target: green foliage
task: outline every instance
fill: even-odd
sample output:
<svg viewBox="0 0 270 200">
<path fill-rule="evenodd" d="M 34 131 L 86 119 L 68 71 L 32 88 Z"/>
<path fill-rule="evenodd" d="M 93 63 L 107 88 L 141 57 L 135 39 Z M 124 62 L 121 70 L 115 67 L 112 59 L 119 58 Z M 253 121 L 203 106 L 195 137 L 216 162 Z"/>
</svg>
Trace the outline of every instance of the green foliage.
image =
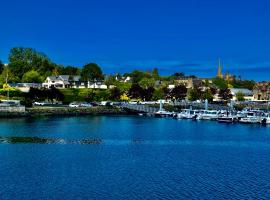
<svg viewBox="0 0 270 200">
<path fill-rule="evenodd" d="M 159 73 L 157 68 L 154 68 L 152 72 L 152 78 L 155 80 L 159 80 Z"/>
<path fill-rule="evenodd" d="M 142 98 L 143 90 L 143 89 L 139 84 L 136 83 L 132 84 L 132 85 L 128 92 L 128 96 L 131 98 L 136 99 Z"/>
<path fill-rule="evenodd" d="M 25 95 L 25 100 L 26 102 L 31 101 L 44 101 L 46 99 L 52 102 L 55 100 L 58 101 L 62 101 L 64 100 L 64 96 L 62 92 L 59 90 L 55 88 L 47 89 L 43 88 L 45 89 L 30 88 L 29 92 Z"/>
<path fill-rule="evenodd" d="M 16 82 L 18 79 L 11 71 L 9 67 L 8 66 L 4 66 L 3 70 L 0 76 L 0 81 L 2 84 L 5 83 Z"/>
<path fill-rule="evenodd" d="M 208 100 L 208 102 L 212 102 L 214 97 L 213 96 L 213 95 L 210 89 L 207 89 L 207 90 L 203 92 L 202 97 L 203 100 Z"/>
<path fill-rule="evenodd" d="M 86 64 L 83 68 L 81 74 L 83 80 L 88 81 L 100 80 L 103 79 L 103 76 L 101 68 L 96 64 L 94 63 L 88 63 L 90 64 Z"/>
<path fill-rule="evenodd" d="M 130 75 L 131 75 L 133 83 L 137 83 L 141 81 L 141 79 L 145 77 L 145 73 L 141 71 L 138 70 L 134 70 Z"/>
<path fill-rule="evenodd" d="M 0 95 L 2 96 L 6 96 L 6 97 L 8 96 L 12 98 L 13 97 L 23 97 L 23 93 L 19 90 L 14 88 L 7 88 L 5 89 L 0 89 Z"/>
<path fill-rule="evenodd" d="M 105 101 L 110 99 L 110 91 L 108 90 L 98 90 L 83 88 L 68 88 L 66 89 L 61 89 L 60 91 L 63 93 L 64 97 L 63 103 L 66 104 L 68 104 L 72 102 L 81 102 L 85 101 L 89 102 L 96 101 Z"/>
<path fill-rule="evenodd" d="M 245 99 L 244 98 L 244 94 L 241 92 L 237 92 L 236 95 L 236 99 L 239 101 L 244 101 Z"/>
<path fill-rule="evenodd" d="M 153 87 L 149 87 L 143 90 L 142 99 L 146 100 L 144 101 L 148 101 L 152 100 L 154 92 L 155 92 L 155 88 Z"/>
<path fill-rule="evenodd" d="M 218 94 L 221 99 L 227 101 L 232 98 L 232 93 L 231 95 L 230 89 L 226 88 L 227 89 L 221 89 L 219 90 L 219 94 Z"/>
<path fill-rule="evenodd" d="M 234 89 L 235 88 L 246 88 L 250 90 L 253 90 L 254 86 L 255 86 L 256 82 L 252 80 L 238 80 L 234 79 L 232 83 L 231 83 Z"/>
<path fill-rule="evenodd" d="M 159 89 L 156 89 L 153 93 L 152 99 L 155 100 L 164 99 L 165 97 L 164 90 L 161 88 L 157 88 Z"/>
<path fill-rule="evenodd" d="M 177 100 L 181 100 L 185 98 L 187 94 L 187 88 L 183 85 L 179 85 L 174 87 L 170 93 L 170 97 Z"/>
<path fill-rule="evenodd" d="M 110 100 L 114 100 L 115 101 L 120 100 L 121 94 L 122 96 L 120 89 L 116 87 L 111 89 L 110 90 L 110 98 L 109 96 Z"/>
<path fill-rule="evenodd" d="M 142 78 L 139 83 L 139 85 L 143 88 L 147 88 L 156 86 L 155 85 L 155 79 L 153 78 L 144 78 L 146 77 Z"/>
<path fill-rule="evenodd" d="M 79 68 L 71 66 L 67 66 L 67 67 L 62 66 L 60 67 L 59 68 L 60 74 L 65 75 L 71 75 L 76 76 L 74 75 L 79 75 L 81 74 L 81 70 Z"/>
<path fill-rule="evenodd" d="M 89 97 L 93 97 L 92 96 L 90 92 L 93 90 L 89 89 L 81 89 L 69 88 L 67 89 L 62 89 L 61 92 L 63 93 L 64 97 L 63 103 L 66 104 L 68 104 L 75 101 L 92 101 L 91 99 L 89 100 Z"/>
<path fill-rule="evenodd" d="M 4 68 L 4 65 L 0 59 L 0 74 L 1 74 Z"/>
<path fill-rule="evenodd" d="M 203 94 L 201 90 L 199 88 L 195 87 L 193 88 L 188 91 L 188 99 L 191 101 L 195 101 L 201 99 Z"/>
<path fill-rule="evenodd" d="M 37 71 L 33 70 L 27 72 L 23 75 L 22 80 L 22 82 L 29 83 L 41 83 L 42 81 L 42 79 L 40 75 Z"/>
<path fill-rule="evenodd" d="M 121 93 L 127 93 L 131 87 L 132 85 L 132 83 L 126 83 L 120 82 L 116 82 L 114 85 L 118 88 L 120 89 Z"/>
<path fill-rule="evenodd" d="M 106 77 L 105 84 L 108 85 L 113 85 L 117 84 L 117 81 L 115 80 L 115 76 L 110 75 Z"/>
<path fill-rule="evenodd" d="M 17 75 L 19 79 L 21 79 L 25 73 L 32 70 L 36 70 L 37 71 L 41 74 L 45 74 L 46 72 L 50 72 L 52 71 L 54 67 L 50 60 L 49 60 L 47 56 L 42 53 L 38 52 L 31 48 L 27 48 L 15 47 L 17 48 L 13 48 L 10 50 L 9 59 L 9 65 L 11 72 L 12 72 Z"/>
<path fill-rule="evenodd" d="M 219 89 L 224 89 L 228 88 L 228 84 L 227 83 L 224 79 L 216 77 L 217 78 L 213 78 L 212 81 L 212 83 Z"/>
</svg>

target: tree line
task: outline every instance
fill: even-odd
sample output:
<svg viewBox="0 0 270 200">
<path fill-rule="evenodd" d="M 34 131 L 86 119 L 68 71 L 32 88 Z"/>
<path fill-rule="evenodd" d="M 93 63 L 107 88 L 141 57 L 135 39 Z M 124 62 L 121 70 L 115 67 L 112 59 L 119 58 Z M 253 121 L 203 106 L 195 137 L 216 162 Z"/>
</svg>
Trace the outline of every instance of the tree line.
<svg viewBox="0 0 270 200">
<path fill-rule="evenodd" d="M 0 60 L 0 81 L 2 84 L 7 82 L 11 83 L 21 82 L 36 83 L 40 83 L 44 81 L 48 76 L 55 75 L 55 76 L 60 75 L 70 75 L 72 76 L 81 75 L 83 80 L 103 79 L 103 74 L 101 69 L 98 65 L 94 63 L 90 63 L 85 65 L 81 68 L 73 66 L 66 66 L 54 63 L 44 54 L 35 50 L 36 49 L 28 48 L 16 47 L 11 49 L 8 57 L 9 63 L 5 66 Z"/>
</svg>

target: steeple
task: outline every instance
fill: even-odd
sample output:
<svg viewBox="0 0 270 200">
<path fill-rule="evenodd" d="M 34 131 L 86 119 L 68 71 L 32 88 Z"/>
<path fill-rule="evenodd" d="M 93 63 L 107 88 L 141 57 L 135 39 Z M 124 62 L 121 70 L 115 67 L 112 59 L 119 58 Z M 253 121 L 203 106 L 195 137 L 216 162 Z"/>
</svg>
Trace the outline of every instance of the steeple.
<svg viewBox="0 0 270 200">
<path fill-rule="evenodd" d="M 217 77 L 219 78 L 223 78 L 222 71 L 221 61 L 219 57 L 218 66 L 218 70 Z"/>
</svg>

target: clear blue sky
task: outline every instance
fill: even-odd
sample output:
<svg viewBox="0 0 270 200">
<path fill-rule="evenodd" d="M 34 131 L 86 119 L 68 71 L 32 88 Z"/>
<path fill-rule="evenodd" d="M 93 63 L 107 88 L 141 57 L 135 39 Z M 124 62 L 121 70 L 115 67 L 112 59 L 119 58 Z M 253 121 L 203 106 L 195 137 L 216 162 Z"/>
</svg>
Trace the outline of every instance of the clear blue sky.
<svg viewBox="0 0 270 200">
<path fill-rule="evenodd" d="M 168 0 L 161 1 L 155 0 L 50 0 L 43 1 L 31 0 L 0 0 L 0 60 L 7 62 L 9 49 L 16 46 L 31 47 L 46 54 L 55 62 L 59 64 L 81 66 L 88 62 L 96 62 L 101 65 L 105 73 L 125 72 L 136 68 L 148 70 L 158 67 L 162 74 L 169 74 L 173 72 L 183 72 L 207 77 L 215 75 L 217 70 L 217 58 L 222 57 L 224 69 L 242 77 L 260 80 L 270 80 L 270 1 L 266 0 Z"/>
</svg>

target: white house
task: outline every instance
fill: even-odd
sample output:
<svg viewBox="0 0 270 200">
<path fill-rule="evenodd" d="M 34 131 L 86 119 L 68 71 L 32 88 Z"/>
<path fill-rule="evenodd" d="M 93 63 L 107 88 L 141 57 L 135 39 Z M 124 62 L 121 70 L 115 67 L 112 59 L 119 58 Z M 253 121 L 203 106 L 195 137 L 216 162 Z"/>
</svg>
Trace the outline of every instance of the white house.
<svg viewBox="0 0 270 200">
<path fill-rule="evenodd" d="M 117 81 L 126 83 L 131 81 L 131 77 L 129 76 L 126 77 L 122 76 L 124 77 L 118 76 L 116 76 L 115 79 Z"/>
<path fill-rule="evenodd" d="M 60 75 L 58 76 L 51 76 L 47 77 L 44 83 L 42 83 L 42 86 L 46 88 L 52 88 L 50 87 L 61 88 L 66 88 L 70 87 L 69 78 L 71 76 L 67 75 Z"/>
<path fill-rule="evenodd" d="M 93 82 L 89 81 L 85 81 L 81 80 L 81 76 L 80 76 L 61 75 L 57 76 L 51 76 L 47 77 L 44 83 L 42 83 L 42 86 L 46 88 L 50 88 L 53 87 L 61 89 L 66 88 L 83 88 L 102 89 L 107 89 L 107 85 L 106 85 L 101 81 L 97 81 Z"/>
<path fill-rule="evenodd" d="M 244 95 L 244 99 L 247 100 L 254 100 L 253 96 L 253 92 L 251 90 L 243 88 L 231 88 L 230 90 L 233 97 L 232 96 L 232 100 L 237 100 L 237 96 L 236 98 L 237 93 L 242 93 Z"/>
</svg>

